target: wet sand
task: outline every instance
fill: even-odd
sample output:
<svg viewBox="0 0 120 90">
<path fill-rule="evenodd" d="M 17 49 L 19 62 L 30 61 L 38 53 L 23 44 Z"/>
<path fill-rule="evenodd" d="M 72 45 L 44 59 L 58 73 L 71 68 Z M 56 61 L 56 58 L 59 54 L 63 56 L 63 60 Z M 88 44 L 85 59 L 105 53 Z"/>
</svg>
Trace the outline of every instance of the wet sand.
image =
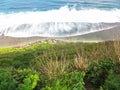
<svg viewBox="0 0 120 90">
<path fill-rule="evenodd" d="M 107 41 L 116 40 L 120 40 L 120 25 L 117 26 L 113 28 L 108 29 L 100 31 L 90 33 L 82 35 L 78 35 L 64 38 L 63 39 L 71 40 L 84 41 L 92 41 L 90 42 L 95 41 Z"/>
<path fill-rule="evenodd" d="M 69 37 L 58 38 L 54 38 L 40 37 L 31 37 L 23 38 L 19 38 L 4 36 L 0 36 L 0 48 L 5 47 L 13 47 L 24 46 L 29 45 L 35 43 L 49 42 L 53 43 L 62 42 L 99 42 L 113 40 L 120 40 L 120 25 L 116 27 L 114 27 L 114 28 L 101 31 L 90 33 L 82 35 L 73 36 Z"/>
</svg>

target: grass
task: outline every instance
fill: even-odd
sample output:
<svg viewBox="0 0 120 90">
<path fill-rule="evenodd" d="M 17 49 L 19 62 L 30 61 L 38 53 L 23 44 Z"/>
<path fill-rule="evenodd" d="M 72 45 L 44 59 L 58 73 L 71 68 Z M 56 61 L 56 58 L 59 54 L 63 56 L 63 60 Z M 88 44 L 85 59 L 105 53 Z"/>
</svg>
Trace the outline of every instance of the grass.
<svg viewBox="0 0 120 90">
<path fill-rule="evenodd" d="M 78 52 L 77 55 L 75 55 L 74 63 L 73 63 L 76 69 L 79 70 L 86 70 L 86 68 L 87 68 L 89 64 L 86 58 L 83 58 Z"/>
<path fill-rule="evenodd" d="M 115 41 L 114 44 L 115 52 L 118 58 L 118 62 L 120 63 L 120 42 L 119 41 Z"/>
<path fill-rule="evenodd" d="M 87 69 L 88 71 L 91 66 L 91 64 L 95 63 L 98 64 L 99 67 L 95 66 L 94 65 L 92 69 L 97 68 L 99 72 L 97 73 L 101 73 L 101 69 L 104 70 L 104 69 L 99 66 L 103 65 L 105 68 L 113 64 L 110 63 L 110 65 L 102 64 L 99 63 L 100 60 L 112 60 L 118 68 L 117 73 L 119 76 L 120 62 L 120 42 L 118 41 L 113 41 L 115 42 L 109 41 L 108 42 L 96 43 L 79 43 L 81 42 L 73 43 L 65 43 L 53 44 L 47 43 L 39 44 L 35 44 L 31 46 L 24 48 L 0 48 L 0 69 L 5 68 L 8 70 L 8 68 L 13 69 L 30 69 L 39 73 L 40 80 L 38 84 L 37 85 L 36 90 L 42 89 L 42 88 L 47 86 L 48 84 L 51 85 L 53 79 L 55 80 L 60 78 L 65 75 L 75 71 L 79 72 L 83 72 L 83 71 L 87 73 Z M 84 82 L 87 84 L 86 89 L 89 88 L 89 82 L 86 82 L 88 80 L 84 79 L 87 80 Z M 95 73 L 94 75 L 96 75 L 95 70 L 94 74 Z M 103 82 L 102 84 L 99 85 L 103 85 Z M 106 75 L 105 79 L 107 77 Z M 95 87 L 93 86 L 92 86 L 93 88 Z"/>
</svg>

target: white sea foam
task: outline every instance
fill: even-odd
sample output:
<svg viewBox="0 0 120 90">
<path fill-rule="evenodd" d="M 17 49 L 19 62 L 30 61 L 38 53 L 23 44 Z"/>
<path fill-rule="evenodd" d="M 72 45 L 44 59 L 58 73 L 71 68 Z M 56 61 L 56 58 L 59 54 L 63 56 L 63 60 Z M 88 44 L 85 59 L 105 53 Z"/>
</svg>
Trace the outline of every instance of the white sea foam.
<svg viewBox="0 0 120 90">
<path fill-rule="evenodd" d="M 48 22 L 88 22 L 92 23 L 105 22 L 120 22 L 120 11 L 119 9 L 109 10 L 103 10 L 95 9 L 77 10 L 74 8 L 70 10 L 67 6 L 64 6 L 57 10 L 53 10 L 37 12 L 21 12 L 17 13 L 5 14 L 0 13 L 0 24 L 14 24 L 27 23 L 31 23 Z"/>
<path fill-rule="evenodd" d="M 76 10 L 75 8 L 71 9 L 70 9 L 66 6 L 64 6 L 57 10 L 42 11 L 32 12 L 27 12 L 11 13 L 7 14 L 3 13 L 0 13 L 0 33 L 5 35 L 12 36 L 22 37 L 31 36 L 66 36 L 83 33 L 98 30 L 100 30 L 104 28 L 108 28 L 110 26 L 102 23 L 120 23 L 120 10 L 116 9 L 112 10 L 108 10 L 90 9 Z"/>
</svg>

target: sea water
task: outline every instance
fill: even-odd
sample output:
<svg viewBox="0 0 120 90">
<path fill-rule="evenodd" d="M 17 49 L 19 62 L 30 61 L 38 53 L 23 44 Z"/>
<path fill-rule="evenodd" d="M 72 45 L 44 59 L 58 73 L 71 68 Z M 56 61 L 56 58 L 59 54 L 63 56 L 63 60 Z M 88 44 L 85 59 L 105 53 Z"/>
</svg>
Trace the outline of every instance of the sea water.
<svg viewBox="0 0 120 90">
<path fill-rule="evenodd" d="M 10 36 L 17 37 L 28 37 L 33 36 L 52 37 L 63 37 L 75 35 L 81 35 L 87 33 L 94 32 L 106 29 L 107 28 L 111 28 L 117 26 L 120 21 L 120 0 L 0 0 L 0 35 Z"/>
</svg>

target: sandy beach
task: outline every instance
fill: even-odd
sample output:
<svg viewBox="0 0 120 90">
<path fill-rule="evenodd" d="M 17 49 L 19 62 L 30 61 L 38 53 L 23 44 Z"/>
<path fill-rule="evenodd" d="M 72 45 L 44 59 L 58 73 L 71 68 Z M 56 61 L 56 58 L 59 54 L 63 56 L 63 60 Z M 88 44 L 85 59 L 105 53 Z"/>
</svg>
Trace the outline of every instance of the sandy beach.
<svg viewBox="0 0 120 90">
<path fill-rule="evenodd" d="M 4 36 L 0 36 L 0 47 L 7 47 L 11 46 L 9 47 L 14 46 L 20 46 L 24 45 L 35 42 L 39 40 L 40 40 L 44 39 L 39 37 L 34 37 L 20 38 L 14 37 Z"/>
<path fill-rule="evenodd" d="M 39 37 L 28 37 L 24 38 L 26 37 L 22 38 L 24 37 L 20 38 L 14 37 L 4 36 L 0 36 L 0 48 L 5 47 L 14 47 L 27 45 L 30 44 L 28 45 L 38 42 L 60 42 L 58 41 L 63 42 L 63 41 L 66 42 L 79 42 L 77 41 L 82 42 L 99 42 L 103 41 L 116 40 L 120 40 L 120 25 L 117 25 L 119 26 L 109 29 L 100 31 L 86 34 L 82 35 L 73 36 L 69 37 L 55 38 Z"/>
<path fill-rule="evenodd" d="M 107 29 L 100 31 L 90 33 L 82 35 L 78 35 L 70 37 L 63 38 L 65 39 L 72 40 L 85 41 L 103 41 L 116 40 L 120 40 L 120 25 L 117 25 L 117 26 L 113 28 Z"/>
</svg>

